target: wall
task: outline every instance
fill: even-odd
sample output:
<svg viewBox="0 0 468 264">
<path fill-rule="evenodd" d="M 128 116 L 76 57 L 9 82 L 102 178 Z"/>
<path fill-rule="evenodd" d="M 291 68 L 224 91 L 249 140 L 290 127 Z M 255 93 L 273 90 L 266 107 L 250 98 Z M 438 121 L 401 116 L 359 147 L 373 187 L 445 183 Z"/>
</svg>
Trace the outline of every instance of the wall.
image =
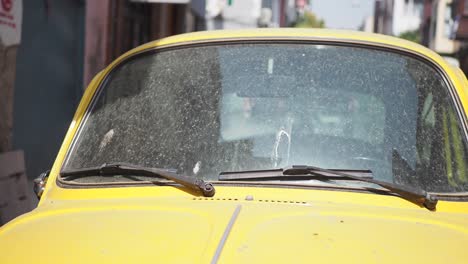
<svg viewBox="0 0 468 264">
<path fill-rule="evenodd" d="M 23 17 L 22 40 L 18 50 L 17 59 L 15 90 L 13 136 L 13 149 L 23 149 L 25 154 L 26 170 L 29 179 L 37 177 L 41 172 L 51 168 L 82 93 L 82 86 L 84 13 L 85 1 L 75 0 L 61 0 L 31 1 L 23 2 Z"/>
<path fill-rule="evenodd" d="M 450 14 L 448 5 L 453 1 L 450 0 L 439 0 L 433 2 L 431 21 L 430 29 L 429 34 L 429 47 L 435 51 L 442 54 L 452 54 L 458 50 L 458 42 L 453 40 L 449 39 L 452 25 L 450 23 Z"/>
<path fill-rule="evenodd" d="M 406 31 L 418 29 L 421 23 L 421 19 L 423 10 L 423 5 L 422 1 L 410 0 L 395 0 L 394 3 L 393 17 L 398 18 L 393 20 L 393 35 L 397 36 Z"/>
<path fill-rule="evenodd" d="M 13 122 L 12 117 L 13 107 L 13 103 L 12 99 L 14 95 L 14 91 L 15 69 L 16 61 L 17 45 L 5 47 L 0 37 L 0 108 L 0 153 L 10 151 L 12 147 L 12 132 Z"/>
</svg>

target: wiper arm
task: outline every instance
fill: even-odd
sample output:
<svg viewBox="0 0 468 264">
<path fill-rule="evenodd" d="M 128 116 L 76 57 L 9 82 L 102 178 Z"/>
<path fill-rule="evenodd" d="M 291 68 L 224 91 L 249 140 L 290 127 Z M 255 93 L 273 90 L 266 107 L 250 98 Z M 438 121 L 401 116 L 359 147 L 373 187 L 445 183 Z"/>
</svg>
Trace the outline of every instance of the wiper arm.
<svg viewBox="0 0 468 264">
<path fill-rule="evenodd" d="M 401 197 L 421 206 L 423 206 L 430 210 L 435 210 L 438 200 L 424 190 L 402 185 L 367 178 L 363 178 L 348 174 L 340 172 L 330 170 L 318 167 L 310 166 L 293 166 L 285 170 L 283 170 L 283 174 L 288 175 L 292 175 L 304 173 L 318 174 L 327 173 L 333 173 L 344 178 L 365 182 L 378 185 L 387 189 L 392 192 L 401 196 Z"/>
<path fill-rule="evenodd" d="M 420 206 L 423 206 L 430 210 L 435 210 L 438 200 L 427 192 L 423 190 L 407 186 L 377 180 L 370 178 L 361 177 L 357 176 L 337 170 L 331 170 L 313 166 L 297 165 L 293 165 L 293 166 L 281 169 L 277 169 L 258 171 L 232 172 L 224 172 L 219 175 L 219 180 L 224 180 L 228 181 L 239 180 L 266 179 L 283 178 L 311 177 L 316 176 L 324 178 L 339 179 L 347 179 L 370 183 L 381 186 L 405 199 L 414 203 Z M 268 171 L 271 173 L 268 176 Z"/>
<path fill-rule="evenodd" d="M 106 163 L 98 167 L 94 167 L 68 170 L 60 172 L 60 177 L 72 176 L 76 177 L 101 176 L 126 175 L 131 175 L 151 177 L 159 177 L 171 180 L 193 190 L 202 192 L 204 196 L 209 197 L 214 196 L 215 192 L 214 186 L 212 184 L 199 179 L 170 172 L 163 169 L 146 167 L 123 163 Z"/>
</svg>

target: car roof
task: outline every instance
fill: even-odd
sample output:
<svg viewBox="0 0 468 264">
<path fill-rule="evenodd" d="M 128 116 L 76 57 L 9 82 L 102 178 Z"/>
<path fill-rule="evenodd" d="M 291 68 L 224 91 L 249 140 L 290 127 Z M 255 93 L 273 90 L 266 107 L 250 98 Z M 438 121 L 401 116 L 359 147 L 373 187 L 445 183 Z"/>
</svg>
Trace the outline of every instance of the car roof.
<svg viewBox="0 0 468 264">
<path fill-rule="evenodd" d="M 443 58 L 433 51 L 417 43 L 399 38 L 385 35 L 358 31 L 327 29 L 297 28 L 255 28 L 251 29 L 239 29 L 223 30 L 203 31 L 181 34 L 172 36 L 149 42 L 128 51 L 115 60 L 110 66 L 111 68 L 126 58 L 143 51 L 158 48 L 183 45 L 194 43 L 212 43 L 229 40 L 233 41 L 252 40 L 305 40 L 320 41 L 338 43 L 349 43 L 373 46 L 378 46 L 412 53 L 430 60 L 446 71 L 453 71 L 455 67 L 451 66 Z"/>
<path fill-rule="evenodd" d="M 299 28 L 257 28 L 253 29 L 218 30 L 208 31 L 201 31 L 176 35 L 164 38 L 147 43 L 127 52 L 133 53 L 148 49 L 166 46 L 179 45 L 202 42 L 216 42 L 226 40 L 285 39 L 326 41 L 363 44 L 382 46 L 403 50 L 423 55 L 443 64 L 445 63 L 439 55 L 427 48 L 416 43 L 399 38 L 380 34 L 346 30 L 321 29 Z"/>
<path fill-rule="evenodd" d="M 299 28 L 256 28 L 252 29 L 240 29 L 203 31 L 181 34 L 168 37 L 147 43 L 148 46 L 157 46 L 175 44 L 179 44 L 187 42 L 202 41 L 216 41 L 226 39 L 259 38 L 302 38 L 306 39 L 311 38 L 331 39 L 340 40 L 351 40 L 367 42 L 372 42 L 386 44 L 391 44 L 402 47 L 408 45 L 415 48 L 418 46 L 423 47 L 413 42 L 407 41 L 403 39 L 380 34 L 370 33 L 358 31 L 325 29 Z"/>
</svg>

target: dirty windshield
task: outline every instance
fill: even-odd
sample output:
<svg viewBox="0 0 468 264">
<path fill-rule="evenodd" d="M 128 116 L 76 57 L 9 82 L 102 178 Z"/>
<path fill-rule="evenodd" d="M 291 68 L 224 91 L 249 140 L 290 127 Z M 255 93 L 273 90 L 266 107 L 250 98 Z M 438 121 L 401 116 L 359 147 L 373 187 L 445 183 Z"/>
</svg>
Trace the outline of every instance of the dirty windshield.
<svg viewBox="0 0 468 264">
<path fill-rule="evenodd" d="M 100 88 L 86 118 L 80 129 L 63 169 L 74 169 L 90 167 L 112 162 L 124 162 L 150 167 L 157 167 L 208 180 L 217 180 L 219 172 L 268 169 L 300 164 L 318 166 L 331 169 L 348 169 L 371 170 L 374 179 L 416 187 L 435 192 L 462 192 L 468 190 L 467 147 L 465 135 L 447 86 L 438 72 L 424 62 L 408 56 L 376 49 L 327 45 L 291 44 L 271 43 L 216 45 L 201 47 L 187 47 L 143 54 L 127 61 L 116 68 Z M 96 177 L 96 181 L 110 181 Z"/>
</svg>

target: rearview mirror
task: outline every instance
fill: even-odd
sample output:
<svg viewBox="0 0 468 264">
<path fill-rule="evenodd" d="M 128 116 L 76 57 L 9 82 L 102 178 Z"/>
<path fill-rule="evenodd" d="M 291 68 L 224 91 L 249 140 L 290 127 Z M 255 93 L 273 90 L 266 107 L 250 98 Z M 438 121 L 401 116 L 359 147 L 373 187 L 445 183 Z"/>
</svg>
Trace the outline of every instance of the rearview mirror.
<svg viewBox="0 0 468 264">
<path fill-rule="evenodd" d="M 34 185 L 33 189 L 38 199 L 40 199 L 43 193 L 50 171 L 49 169 L 48 171 L 41 173 L 40 176 L 35 179 L 34 180 Z"/>
</svg>

